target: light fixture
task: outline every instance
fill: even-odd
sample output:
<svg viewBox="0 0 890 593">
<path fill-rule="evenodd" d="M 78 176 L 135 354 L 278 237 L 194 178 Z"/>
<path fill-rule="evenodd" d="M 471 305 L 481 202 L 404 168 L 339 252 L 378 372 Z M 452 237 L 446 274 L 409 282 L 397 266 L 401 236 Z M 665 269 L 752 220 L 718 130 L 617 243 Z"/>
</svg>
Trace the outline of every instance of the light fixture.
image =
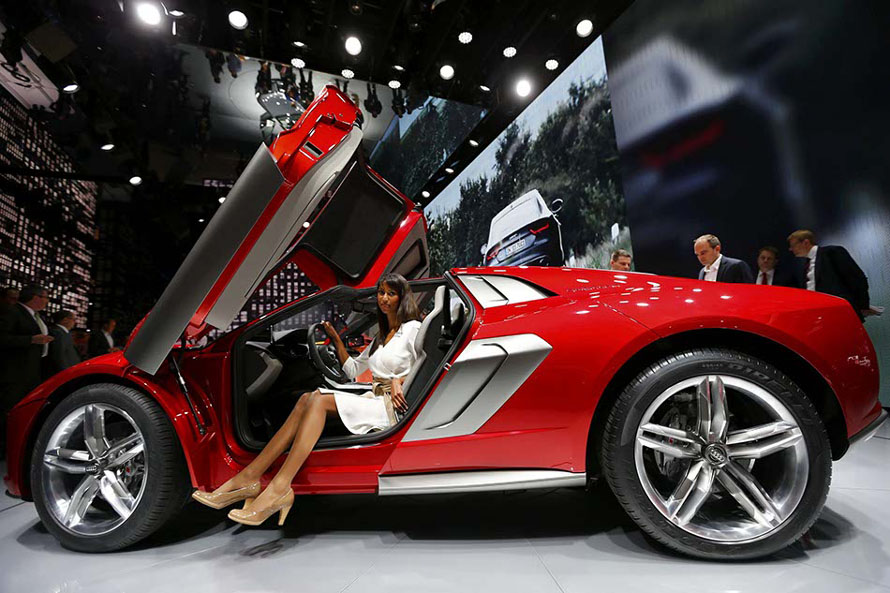
<svg viewBox="0 0 890 593">
<path fill-rule="evenodd" d="M 548 59 L 545 63 L 545 65 L 546 69 L 551 71 L 556 70 L 559 66 L 559 62 L 555 59 Z"/>
<path fill-rule="evenodd" d="M 580 37 L 584 38 L 589 36 L 593 30 L 593 25 L 592 21 L 588 19 L 584 19 L 579 22 L 576 26 L 576 34 Z"/>
<path fill-rule="evenodd" d="M 304 229 L 308 229 L 310 227 L 310 223 L 307 221 L 305 221 L 302 225 L 302 226 Z"/>
<path fill-rule="evenodd" d="M 507 46 L 509 47 L 504 48 L 503 53 L 504 57 L 509 58 L 511 58 L 515 56 L 517 52 L 516 48 L 512 46 Z"/>
<path fill-rule="evenodd" d="M 424 189 L 421 193 L 422 197 L 425 198 L 429 198 L 431 194 L 430 193 L 429 191 L 425 190 Z"/>
<path fill-rule="evenodd" d="M 479 146 L 479 142 L 473 139 L 470 139 L 469 141 L 469 145 L 473 147 L 477 147 Z"/>
<path fill-rule="evenodd" d="M 174 18 L 180 18 L 184 16 L 185 14 L 184 12 L 180 10 L 175 9 L 168 12 L 169 15 Z"/>
<path fill-rule="evenodd" d="M 394 89 L 398 89 L 402 86 L 401 85 L 400 81 L 393 79 L 388 82 L 388 84 L 389 88 Z"/>
<path fill-rule="evenodd" d="M 444 169 L 446 173 L 451 174 L 455 173 L 454 172 L 454 169 L 450 167 L 447 167 Z"/>
<path fill-rule="evenodd" d="M 136 13 L 139 19 L 147 25 L 155 26 L 161 23 L 161 12 L 159 7 L 153 2 L 140 2 L 136 4 Z"/>
<path fill-rule="evenodd" d="M 515 88 L 517 94 L 521 97 L 526 97 L 530 94 L 531 90 L 531 82 L 527 79 L 523 78 L 518 81 Z"/>
<path fill-rule="evenodd" d="M 71 94 L 77 92 L 80 88 L 78 83 L 74 82 L 67 84 L 62 88 L 63 92 Z"/>
<path fill-rule="evenodd" d="M 245 13 L 239 10 L 232 10 L 228 15 L 228 20 L 232 28 L 239 30 L 244 30 L 248 25 L 248 19 Z"/>
<path fill-rule="evenodd" d="M 226 201 L 227 197 L 225 196 L 223 196 L 218 199 L 218 201 L 221 205 L 222 204 Z"/>
<path fill-rule="evenodd" d="M 355 74 L 353 70 L 346 68 L 341 71 L 341 75 L 346 79 L 350 79 L 354 78 Z"/>
<path fill-rule="evenodd" d="M 99 148 L 103 151 L 110 151 L 114 149 L 115 145 L 112 143 L 105 143 Z"/>
<path fill-rule="evenodd" d="M 134 186 L 138 186 L 142 183 L 142 179 L 139 175 L 134 175 L 129 179 L 129 183 Z"/>
<path fill-rule="evenodd" d="M 351 55 L 356 56 L 360 54 L 362 50 L 362 43 L 356 36 L 351 36 L 346 39 L 345 44 L 345 48 L 347 52 Z"/>
<path fill-rule="evenodd" d="M 199 218 L 198 221 L 200 223 L 204 223 L 205 219 L 203 218 Z"/>
<path fill-rule="evenodd" d="M 467 31 L 463 31 L 458 35 L 458 39 L 461 44 L 469 44 L 473 40 L 473 36 L 471 32 Z"/>
<path fill-rule="evenodd" d="M 362 1 L 360 0 L 353 0 L 349 2 L 349 9 L 352 14 L 357 16 L 362 14 L 363 10 Z"/>
<path fill-rule="evenodd" d="M 293 67 L 300 69 L 304 68 L 306 65 L 305 61 L 300 58 L 296 57 L 291 59 L 291 63 Z"/>
<path fill-rule="evenodd" d="M 306 46 L 306 44 L 304 42 L 300 41 L 294 41 L 293 44 L 296 47 L 301 48 L 305 48 Z"/>
<path fill-rule="evenodd" d="M 444 64 L 440 69 L 439 73 L 441 78 L 445 80 L 449 80 L 453 78 L 455 71 L 453 67 L 448 64 Z"/>
<path fill-rule="evenodd" d="M 491 91 L 490 87 L 489 87 L 485 85 L 479 85 L 479 89 L 484 92 L 489 92 Z"/>
<path fill-rule="evenodd" d="M 396 71 L 403 72 L 405 71 L 405 68 L 402 66 L 398 64 L 394 64 L 393 67 Z"/>
</svg>

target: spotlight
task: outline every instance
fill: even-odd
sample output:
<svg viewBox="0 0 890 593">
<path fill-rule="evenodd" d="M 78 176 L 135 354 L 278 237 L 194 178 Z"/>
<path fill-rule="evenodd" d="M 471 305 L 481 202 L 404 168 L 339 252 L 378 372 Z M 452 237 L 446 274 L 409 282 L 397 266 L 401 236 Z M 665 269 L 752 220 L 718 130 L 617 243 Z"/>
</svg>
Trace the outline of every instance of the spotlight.
<svg viewBox="0 0 890 593">
<path fill-rule="evenodd" d="M 401 85 L 400 81 L 393 79 L 388 82 L 388 84 L 389 88 L 394 89 L 398 89 L 402 86 Z"/>
<path fill-rule="evenodd" d="M 232 10 L 228 15 L 228 20 L 231 26 L 232 27 L 237 30 L 244 30 L 248 25 L 248 19 L 244 12 L 237 10 Z"/>
<path fill-rule="evenodd" d="M 588 19 L 584 19 L 579 22 L 576 26 L 576 34 L 580 37 L 584 38 L 589 36 L 593 30 L 593 25 L 592 21 Z"/>
<path fill-rule="evenodd" d="M 550 59 L 545 62 L 545 65 L 546 69 L 551 71 L 556 70 L 559 66 L 559 62 L 555 59 Z"/>
<path fill-rule="evenodd" d="M 517 52 L 516 48 L 512 46 L 507 46 L 503 51 L 503 55 L 507 58 L 511 58 L 515 56 Z"/>
<path fill-rule="evenodd" d="M 346 68 L 341 71 L 341 75 L 346 79 L 350 79 L 354 78 L 355 74 L 353 70 Z"/>
<path fill-rule="evenodd" d="M 301 48 L 305 48 L 306 46 L 306 44 L 304 42 L 300 41 L 294 41 L 293 44 L 296 47 Z"/>
<path fill-rule="evenodd" d="M 223 196 L 218 199 L 218 201 L 221 205 L 222 204 L 226 201 L 227 197 L 225 196 Z"/>
<path fill-rule="evenodd" d="M 450 167 L 447 167 L 444 169 L 446 173 L 451 174 L 455 173 L 454 172 L 454 169 Z"/>
<path fill-rule="evenodd" d="M 393 67 L 396 71 L 403 72 L 405 71 L 405 68 L 403 66 L 396 64 Z"/>
<path fill-rule="evenodd" d="M 198 221 L 200 223 L 204 223 L 205 219 L 203 218 L 199 218 Z"/>
<path fill-rule="evenodd" d="M 113 143 L 105 143 L 99 148 L 103 151 L 107 152 L 113 150 L 115 146 Z"/>
<path fill-rule="evenodd" d="M 160 9 L 156 4 L 149 2 L 139 2 L 136 6 L 136 13 L 139 19 L 150 26 L 157 26 L 161 21 L 161 13 Z"/>
<path fill-rule="evenodd" d="M 473 139 L 470 139 L 468 143 L 473 147 L 477 147 L 479 146 L 479 142 Z"/>
<path fill-rule="evenodd" d="M 424 189 L 421 193 L 422 197 L 427 198 L 429 198 L 431 194 L 430 193 L 429 191 L 425 190 Z"/>
<path fill-rule="evenodd" d="M 441 67 L 439 72 L 440 76 L 444 80 L 449 80 L 453 78 L 455 71 L 453 67 L 448 64 L 446 64 Z"/>
<path fill-rule="evenodd" d="M 142 179 L 139 175 L 134 175 L 129 179 L 129 183 L 134 186 L 138 186 L 142 183 Z"/>
<path fill-rule="evenodd" d="M 306 65 L 305 61 L 303 59 L 294 57 L 296 58 L 291 58 L 291 63 L 293 67 L 300 69 L 304 68 Z"/>
<path fill-rule="evenodd" d="M 471 32 L 467 31 L 463 31 L 458 35 L 458 39 L 461 44 L 469 44 L 473 40 L 473 36 Z"/>
<path fill-rule="evenodd" d="M 70 94 L 77 92 L 80 88 L 78 83 L 74 82 L 65 85 L 62 89 L 63 92 Z"/>
<path fill-rule="evenodd" d="M 520 79 L 516 85 L 516 93 L 521 97 L 526 97 L 530 94 L 531 90 L 531 84 L 528 79 Z"/>
<path fill-rule="evenodd" d="M 180 18 L 184 16 L 185 14 L 182 10 L 173 10 L 169 11 L 169 15 L 174 18 Z"/>
<path fill-rule="evenodd" d="M 310 227 L 310 223 L 307 221 L 305 221 L 302 225 L 303 228 L 306 229 Z"/>
<path fill-rule="evenodd" d="M 491 90 L 491 88 L 485 85 L 479 85 L 479 89 L 484 92 L 490 92 Z"/>
<path fill-rule="evenodd" d="M 362 50 L 362 43 L 356 36 L 351 36 L 346 39 L 345 44 L 345 48 L 347 52 L 351 55 L 356 56 L 360 54 Z"/>
<path fill-rule="evenodd" d="M 363 8 L 361 0 L 352 0 L 349 4 L 349 9 L 352 14 L 357 15 L 361 15 L 363 11 Z"/>
</svg>

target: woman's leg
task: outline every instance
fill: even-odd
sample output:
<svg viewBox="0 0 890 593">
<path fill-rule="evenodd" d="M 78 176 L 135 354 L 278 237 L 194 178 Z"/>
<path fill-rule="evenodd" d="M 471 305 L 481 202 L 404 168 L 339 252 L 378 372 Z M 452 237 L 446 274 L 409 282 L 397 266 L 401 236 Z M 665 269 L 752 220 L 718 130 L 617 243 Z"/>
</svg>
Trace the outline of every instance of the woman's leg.
<svg viewBox="0 0 890 593">
<path fill-rule="evenodd" d="M 338 414 L 334 395 L 313 392 L 308 399 L 308 404 L 286 459 L 284 463 L 267 487 L 252 504 L 251 509 L 259 509 L 272 504 L 291 489 L 292 480 L 301 467 L 319 439 L 325 425 L 326 416 Z"/>
<path fill-rule="evenodd" d="M 214 493 L 228 492 L 246 486 L 258 480 L 272 464 L 292 443 L 311 400 L 319 391 L 308 392 L 301 395 L 285 422 L 254 460 L 240 472 L 219 487 Z"/>
</svg>

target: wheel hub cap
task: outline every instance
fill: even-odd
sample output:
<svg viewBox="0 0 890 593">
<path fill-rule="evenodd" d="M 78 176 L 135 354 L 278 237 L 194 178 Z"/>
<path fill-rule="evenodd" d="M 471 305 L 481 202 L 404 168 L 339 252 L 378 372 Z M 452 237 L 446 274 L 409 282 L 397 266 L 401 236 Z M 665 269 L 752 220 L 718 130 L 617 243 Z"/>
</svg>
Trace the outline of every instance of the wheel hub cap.
<svg viewBox="0 0 890 593">
<path fill-rule="evenodd" d="M 728 455 L 725 447 L 719 444 L 711 444 L 706 447 L 704 451 L 704 457 L 713 467 L 722 467 L 728 460 Z"/>
</svg>

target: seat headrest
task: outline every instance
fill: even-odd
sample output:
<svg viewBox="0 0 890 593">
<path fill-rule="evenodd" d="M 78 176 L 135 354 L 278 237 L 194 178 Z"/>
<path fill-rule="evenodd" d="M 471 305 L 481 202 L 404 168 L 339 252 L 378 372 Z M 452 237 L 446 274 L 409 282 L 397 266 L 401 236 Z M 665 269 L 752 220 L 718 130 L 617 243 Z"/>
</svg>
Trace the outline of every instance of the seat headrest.
<svg viewBox="0 0 890 593">
<path fill-rule="evenodd" d="M 423 351 L 423 343 L 427 329 L 434 321 L 438 319 L 445 306 L 445 302 L 447 291 L 447 287 L 443 285 L 437 288 L 434 297 L 434 304 L 433 308 L 424 319 L 415 339 L 415 346 L 418 352 Z"/>
</svg>

